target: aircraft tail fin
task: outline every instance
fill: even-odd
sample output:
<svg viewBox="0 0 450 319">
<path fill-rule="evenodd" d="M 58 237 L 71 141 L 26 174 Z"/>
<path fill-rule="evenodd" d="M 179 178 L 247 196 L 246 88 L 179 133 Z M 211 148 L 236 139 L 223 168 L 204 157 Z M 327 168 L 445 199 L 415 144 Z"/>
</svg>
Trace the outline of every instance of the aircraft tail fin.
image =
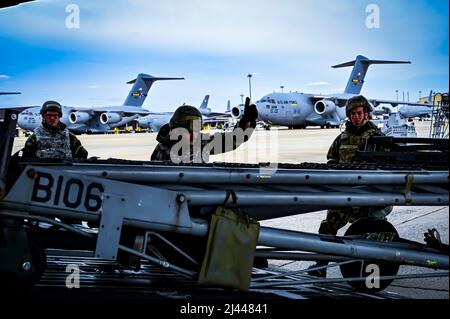
<svg viewBox="0 0 450 319">
<path fill-rule="evenodd" d="M 209 99 L 210 95 L 208 94 L 207 96 L 206 94 L 200 106 L 200 109 L 207 109 Z"/>
<path fill-rule="evenodd" d="M 229 99 L 227 103 L 226 113 L 230 113 L 231 111 L 231 103 Z"/>
<path fill-rule="evenodd" d="M 355 60 L 332 66 L 332 68 L 339 68 L 353 66 L 353 69 L 344 92 L 344 93 L 355 94 L 360 94 L 364 81 L 365 76 L 369 66 L 372 64 L 408 64 L 412 62 L 408 61 L 401 61 L 379 60 L 371 60 L 364 56 L 358 55 Z"/>
<path fill-rule="evenodd" d="M 154 82 L 162 80 L 184 80 L 184 78 L 174 77 L 156 77 L 142 73 L 137 76 L 137 78 L 127 82 L 127 84 L 134 84 L 130 91 L 123 105 L 139 107 L 142 107 L 148 92 L 153 84 Z"/>
</svg>

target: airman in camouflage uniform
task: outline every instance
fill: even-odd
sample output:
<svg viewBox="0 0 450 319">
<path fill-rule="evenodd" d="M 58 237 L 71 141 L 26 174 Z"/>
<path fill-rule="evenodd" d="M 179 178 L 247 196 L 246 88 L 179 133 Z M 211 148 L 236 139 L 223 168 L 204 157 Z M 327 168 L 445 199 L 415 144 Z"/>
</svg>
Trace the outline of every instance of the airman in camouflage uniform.
<svg viewBox="0 0 450 319">
<path fill-rule="evenodd" d="M 164 125 L 160 130 L 157 136 L 158 143 L 151 156 L 151 160 L 191 163 L 193 162 L 197 163 L 208 162 L 210 155 L 214 155 L 234 150 L 249 139 L 255 129 L 258 113 L 255 104 L 250 104 L 250 100 L 248 97 L 245 104 L 244 113 L 241 119 L 232 132 L 222 133 L 216 133 L 212 136 L 200 132 L 202 125 L 202 116 L 199 110 L 193 106 L 185 105 L 181 106 L 175 111 L 168 124 Z"/>
<path fill-rule="evenodd" d="M 199 163 L 208 162 L 209 156 L 234 150 L 249 139 L 255 129 L 258 113 L 255 104 L 250 104 L 250 100 L 248 97 L 245 104 L 244 113 L 241 119 L 232 132 L 221 133 L 219 132 L 211 136 L 200 132 L 202 125 L 202 116 L 198 109 L 192 106 L 185 105 L 181 106 L 175 111 L 168 124 L 164 125 L 160 130 L 157 136 L 158 143 L 151 156 L 151 161 L 171 161 L 174 163 Z M 187 248 L 190 255 L 199 260 L 205 255 L 206 243 L 203 238 L 192 238 L 190 244 Z M 191 215 L 200 214 L 201 207 L 190 209 Z"/>
<path fill-rule="evenodd" d="M 347 102 L 346 113 L 348 120 L 345 124 L 346 128 L 334 141 L 329 150 L 327 155 L 328 163 L 357 163 L 364 161 L 358 157 L 357 151 L 370 148 L 369 139 L 372 136 L 383 136 L 383 134 L 370 119 L 371 106 L 367 99 L 361 95 L 350 98 Z M 327 213 L 326 219 L 322 221 L 319 230 L 319 234 L 336 235 L 339 229 L 346 225 L 348 222 L 352 222 L 362 217 L 372 216 L 379 218 L 384 218 L 392 209 L 392 207 L 382 208 L 354 207 L 345 207 L 347 208 L 329 209 Z M 321 277 L 326 277 L 326 269 L 310 271 L 309 274 Z M 312 266 L 314 267 L 321 266 L 325 266 L 327 262 L 320 262 Z"/>
<path fill-rule="evenodd" d="M 364 96 L 358 95 L 349 99 L 347 103 L 346 112 L 349 119 L 346 123 L 346 129 L 334 141 L 329 150 L 327 155 L 328 163 L 354 163 L 363 162 L 357 157 L 357 152 L 368 147 L 368 141 L 371 136 L 383 136 L 384 134 L 378 129 L 374 123 L 370 121 L 370 114 L 372 107 Z M 320 234 L 327 234 L 336 235 L 338 230 L 348 223 L 353 221 L 368 214 L 368 210 L 358 207 L 352 207 L 340 209 L 330 209 L 325 220 L 321 224 L 319 231 Z"/>
<path fill-rule="evenodd" d="M 46 101 L 43 105 L 40 112 L 42 116 L 42 124 L 34 130 L 34 133 L 28 138 L 22 151 L 22 157 L 43 158 L 64 159 L 83 158 L 87 158 L 88 153 L 81 144 L 74 134 L 70 133 L 65 124 L 60 121 L 62 114 L 62 109 L 60 103 L 53 101 Z"/>
</svg>

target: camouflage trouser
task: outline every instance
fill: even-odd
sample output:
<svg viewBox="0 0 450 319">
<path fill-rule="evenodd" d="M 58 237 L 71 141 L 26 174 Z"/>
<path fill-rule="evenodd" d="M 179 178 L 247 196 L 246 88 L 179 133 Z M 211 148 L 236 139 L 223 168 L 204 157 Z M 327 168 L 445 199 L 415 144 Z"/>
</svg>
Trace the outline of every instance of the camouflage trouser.
<svg viewBox="0 0 450 319">
<path fill-rule="evenodd" d="M 389 206 L 385 207 L 348 207 L 337 209 L 330 209 L 327 211 L 327 215 L 326 219 L 322 221 L 319 230 L 319 234 L 336 235 L 339 229 L 343 227 L 348 223 L 351 223 L 362 217 L 373 217 L 381 219 L 385 219 L 388 214 L 392 211 L 393 206 Z"/>
</svg>

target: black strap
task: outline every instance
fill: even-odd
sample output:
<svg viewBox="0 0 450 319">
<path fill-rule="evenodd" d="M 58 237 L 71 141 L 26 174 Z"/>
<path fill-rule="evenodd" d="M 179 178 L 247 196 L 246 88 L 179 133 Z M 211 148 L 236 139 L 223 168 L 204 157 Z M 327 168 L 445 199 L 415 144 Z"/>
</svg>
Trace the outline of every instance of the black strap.
<svg viewBox="0 0 450 319">
<path fill-rule="evenodd" d="M 234 190 L 227 190 L 226 196 L 224 201 L 223 206 L 225 206 L 232 209 L 235 213 L 243 219 L 247 225 L 247 228 L 250 224 L 250 219 L 248 215 L 238 207 L 237 200 L 237 196 Z M 232 199 L 232 203 L 230 204 L 227 203 L 231 195 Z"/>
<path fill-rule="evenodd" d="M 237 202 L 237 196 L 234 190 L 226 190 L 226 196 L 223 205 L 229 207 L 237 208 L 238 207 Z M 232 199 L 232 203 L 230 204 L 228 204 L 228 201 L 231 195 Z"/>
</svg>

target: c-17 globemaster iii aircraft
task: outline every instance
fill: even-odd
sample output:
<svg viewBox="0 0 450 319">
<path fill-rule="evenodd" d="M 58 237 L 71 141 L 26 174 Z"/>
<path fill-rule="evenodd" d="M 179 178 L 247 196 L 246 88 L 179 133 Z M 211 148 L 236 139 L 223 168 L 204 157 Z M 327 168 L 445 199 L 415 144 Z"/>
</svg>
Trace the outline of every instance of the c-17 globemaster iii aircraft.
<svg viewBox="0 0 450 319">
<path fill-rule="evenodd" d="M 355 60 L 337 65 L 331 67 L 338 68 L 353 66 L 353 69 L 343 93 L 326 95 L 319 95 L 307 93 L 273 93 L 266 95 L 258 101 L 256 103 L 259 115 L 259 119 L 271 124 L 287 126 L 293 128 L 304 128 L 307 126 L 338 127 L 345 118 L 345 106 L 348 99 L 355 95 L 360 94 L 368 67 L 372 64 L 400 64 L 411 63 L 407 61 L 371 60 L 364 56 L 358 55 Z M 387 104 L 394 106 L 398 105 L 400 101 L 395 101 L 367 98 L 372 105 Z M 403 102 L 400 104 L 418 106 L 426 106 L 426 104 L 420 103 L 415 103 Z M 238 117 L 241 110 L 235 107 L 232 111 L 233 117 Z"/>
<path fill-rule="evenodd" d="M 136 79 L 126 82 L 133 85 L 123 105 L 119 106 L 81 107 L 63 106 L 63 114 L 61 121 L 66 124 L 69 130 L 78 133 L 100 133 L 124 125 L 140 116 L 145 115 L 150 113 L 147 109 L 141 108 L 147 96 L 149 90 L 155 81 L 164 80 L 182 80 L 185 78 L 157 77 L 140 73 Z M 33 131 L 41 122 L 40 112 L 41 106 L 28 108 L 19 114 L 18 125 L 23 129 Z"/>
<path fill-rule="evenodd" d="M 162 126 L 168 123 L 174 112 L 151 112 L 148 115 L 141 117 L 137 120 L 140 127 L 145 129 L 149 129 L 154 132 L 158 132 Z M 228 119 L 231 118 L 230 113 L 230 103 L 228 100 L 228 106 L 226 112 L 216 112 L 211 110 L 211 108 L 208 108 L 208 104 L 210 95 L 208 93 L 204 98 L 199 108 L 198 108 L 203 118 L 203 124 L 215 123 L 220 122 L 228 122 Z"/>
<path fill-rule="evenodd" d="M 374 109 L 373 114 L 376 115 L 381 115 L 385 114 L 398 113 L 400 117 L 404 119 L 415 118 L 417 117 L 421 119 L 424 118 L 432 118 L 434 104 L 433 97 L 433 92 L 431 89 L 428 99 L 424 102 L 425 104 L 420 106 L 410 105 L 405 105 L 397 108 L 388 106 L 379 106 Z M 399 106 L 403 104 L 402 102 L 399 102 Z"/>
<path fill-rule="evenodd" d="M 158 132 L 162 126 L 168 123 L 174 112 L 149 112 L 149 114 L 145 116 L 138 118 L 137 122 L 141 128 L 148 129 L 154 132 Z M 208 115 L 212 110 L 207 107 L 210 95 L 206 94 L 199 108 L 202 115 Z"/>
</svg>

